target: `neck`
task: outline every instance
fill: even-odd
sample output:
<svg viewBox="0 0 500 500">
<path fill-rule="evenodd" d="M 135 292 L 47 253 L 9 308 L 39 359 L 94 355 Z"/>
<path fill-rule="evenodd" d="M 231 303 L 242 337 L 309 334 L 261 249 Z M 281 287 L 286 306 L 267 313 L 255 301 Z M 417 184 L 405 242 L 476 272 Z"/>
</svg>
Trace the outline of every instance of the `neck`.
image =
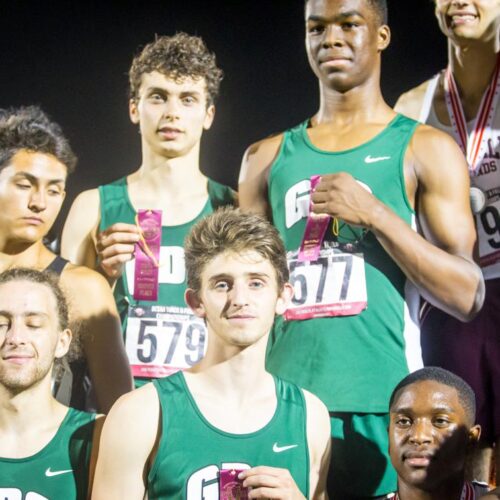
<svg viewBox="0 0 500 500">
<path fill-rule="evenodd" d="M 217 342 L 218 338 L 215 333 L 209 331 L 209 344 L 206 356 L 192 369 L 193 373 L 202 375 L 210 383 L 210 387 L 216 388 L 217 392 L 221 399 L 229 398 L 229 395 L 244 399 L 253 398 L 257 388 L 266 388 L 268 383 L 272 382 L 272 377 L 265 369 L 265 358 L 268 336 L 267 334 L 255 343 L 245 348 L 224 344 Z"/>
<path fill-rule="evenodd" d="M 12 391 L 0 385 L 0 430 L 8 432 L 15 432 L 17 436 L 27 432 L 33 432 L 34 429 L 46 426 L 59 411 L 65 407 L 55 400 L 51 394 L 50 386 L 51 380 L 50 371 L 45 378 L 30 388 L 20 392 Z M 36 407 L 36 411 L 32 410 Z"/>
<path fill-rule="evenodd" d="M 399 500 L 461 500 L 461 495 L 464 484 L 464 472 L 463 470 L 444 481 L 437 487 L 431 491 L 417 488 L 407 484 L 402 481 L 398 481 L 398 494 Z"/>
<path fill-rule="evenodd" d="M 28 243 L 24 242 L 4 240 L 0 244 L 0 272 L 15 267 L 27 267 L 39 269 L 44 269 L 54 255 L 44 246 L 42 241 L 37 241 L 33 243 Z"/>
<path fill-rule="evenodd" d="M 372 121 L 390 110 L 383 98 L 380 87 L 380 74 L 377 70 L 368 80 L 361 85 L 352 88 L 346 91 L 341 92 L 326 85 L 320 81 L 320 108 L 315 117 L 316 124 L 329 123 L 333 122 L 340 124 Z"/>
<path fill-rule="evenodd" d="M 143 144 L 143 160 L 140 169 L 130 176 L 131 181 L 140 183 L 142 188 L 153 191 L 160 190 L 163 194 L 170 193 L 175 197 L 176 195 L 184 197 L 191 192 L 196 192 L 205 187 L 206 182 L 206 178 L 199 169 L 199 144 L 192 148 L 186 155 L 174 157 L 168 157 L 159 155 Z"/>
<path fill-rule="evenodd" d="M 456 45 L 449 41 L 448 48 L 448 57 L 450 66 L 461 95 L 462 101 L 481 98 L 491 81 L 497 60 L 497 55 L 500 50 L 497 39 L 483 42 L 479 41 L 465 45 Z"/>
</svg>

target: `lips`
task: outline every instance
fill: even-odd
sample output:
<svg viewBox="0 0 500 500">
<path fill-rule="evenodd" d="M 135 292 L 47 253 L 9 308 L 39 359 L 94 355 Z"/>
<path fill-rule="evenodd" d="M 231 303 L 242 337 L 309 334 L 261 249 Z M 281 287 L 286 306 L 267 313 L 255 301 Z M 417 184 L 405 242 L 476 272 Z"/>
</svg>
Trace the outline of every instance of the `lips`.
<svg viewBox="0 0 500 500">
<path fill-rule="evenodd" d="M 180 129 L 173 127 L 161 127 L 158 131 L 158 132 L 161 136 L 167 140 L 171 140 L 176 138 L 184 132 Z"/>
<path fill-rule="evenodd" d="M 33 358 L 33 356 L 29 354 L 25 353 L 11 353 L 3 356 L 3 360 L 11 363 L 21 365 L 26 363 Z"/>
<path fill-rule="evenodd" d="M 424 451 L 420 452 L 416 451 L 410 451 L 412 452 L 407 452 L 403 454 L 403 459 L 406 464 L 412 467 L 420 468 L 421 467 L 428 467 L 433 457 L 433 453 Z"/>
<path fill-rule="evenodd" d="M 30 216 L 32 217 L 25 217 L 24 216 L 23 221 L 31 225 L 40 225 L 44 224 L 44 220 L 38 217 Z"/>
<path fill-rule="evenodd" d="M 351 58 L 347 56 L 341 54 L 337 54 L 335 55 L 331 55 L 320 58 L 320 64 L 331 64 L 349 61 L 351 60 Z"/>
<path fill-rule="evenodd" d="M 467 11 L 451 11 L 448 15 L 451 21 L 452 26 L 457 26 L 467 24 L 475 21 L 477 17 L 475 13 Z"/>
</svg>

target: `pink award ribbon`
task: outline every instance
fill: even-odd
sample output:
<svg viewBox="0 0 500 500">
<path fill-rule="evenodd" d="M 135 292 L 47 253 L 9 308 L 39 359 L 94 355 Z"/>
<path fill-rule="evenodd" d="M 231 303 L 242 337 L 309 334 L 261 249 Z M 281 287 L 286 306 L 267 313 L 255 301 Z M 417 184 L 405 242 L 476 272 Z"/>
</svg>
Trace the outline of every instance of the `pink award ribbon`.
<svg viewBox="0 0 500 500">
<path fill-rule="evenodd" d="M 478 113 L 475 119 L 472 131 L 470 135 L 468 134 L 466 118 L 460 98 L 458 89 L 454 78 L 450 66 L 447 67 L 444 77 L 444 86 L 445 98 L 449 116 L 455 138 L 457 142 L 466 156 L 469 168 L 471 174 L 475 174 L 479 168 L 488 148 L 487 139 L 491 132 L 492 124 L 496 107 L 500 93 L 500 56 L 499 54 L 491 82 L 484 94 L 481 101 Z"/>
<path fill-rule="evenodd" d="M 242 470 L 230 469 L 221 469 L 219 475 L 219 500 L 248 500 L 248 488 L 243 487 L 242 482 L 238 477 Z"/>
<path fill-rule="evenodd" d="M 318 259 L 322 243 L 331 218 L 330 216 L 325 214 L 320 215 L 312 213 L 312 201 L 310 201 L 308 219 L 307 217 L 306 225 L 297 260 L 302 262 L 307 261 L 314 261 Z M 311 188 L 311 195 L 322 178 L 318 174 L 310 177 Z"/>
<path fill-rule="evenodd" d="M 149 301 L 156 301 L 158 297 L 159 269 L 159 260 L 161 244 L 162 229 L 161 220 L 162 214 L 161 210 L 141 210 L 138 211 L 136 219 L 137 223 L 141 230 L 142 234 L 141 240 L 135 244 L 135 258 L 134 289 L 133 298 L 136 300 Z"/>
</svg>

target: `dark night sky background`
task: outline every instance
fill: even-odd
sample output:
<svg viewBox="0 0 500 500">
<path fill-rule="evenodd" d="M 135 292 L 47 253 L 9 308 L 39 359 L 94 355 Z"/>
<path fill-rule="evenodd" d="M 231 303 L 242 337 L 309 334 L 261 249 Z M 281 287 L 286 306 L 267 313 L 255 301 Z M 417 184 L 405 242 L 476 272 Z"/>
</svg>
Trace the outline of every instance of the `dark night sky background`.
<svg viewBox="0 0 500 500">
<path fill-rule="evenodd" d="M 97 1 L 67 0 L 63 3 L 40 0 L 0 0 L 0 107 L 37 103 L 61 124 L 79 158 L 77 170 L 69 179 L 68 194 L 63 211 L 64 217 L 75 195 L 81 191 L 115 179 L 136 169 L 140 163 L 140 141 L 137 131 L 128 118 L 127 89 L 127 73 L 133 54 L 157 34 L 171 34 L 182 31 L 202 36 L 210 49 L 216 53 L 219 66 L 225 71 L 214 124 L 203 140 L 201 165 L 204 172 L 219 181 L 236 186 L 242 152 L 251 142 L 296 124 L 316 111 L 318 100 L 317 83 L 307 63 L 303 40 L 303 0 L 258 0 L 254 1 L 190 0 Z M 446 59 L 446 43 L 438 29 L 431 0 L 388 0 L 392 41 L 383 58 L 382 87 L 385 98 L 392 106 L 400 93 L 422 81 L 444 66 Z"/>
</svg>

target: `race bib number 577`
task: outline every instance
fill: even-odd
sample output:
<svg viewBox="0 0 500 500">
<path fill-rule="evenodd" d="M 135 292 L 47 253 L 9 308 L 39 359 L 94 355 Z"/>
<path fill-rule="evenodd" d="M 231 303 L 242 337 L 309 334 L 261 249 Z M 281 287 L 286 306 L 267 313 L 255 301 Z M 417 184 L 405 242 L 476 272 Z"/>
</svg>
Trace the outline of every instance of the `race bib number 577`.
<svg viewBox="0 0 500 500">
<path fill-rule="evenodd" d="M 355 315 L 367 308 L 367 296 L 363 253 L 345 253 L 333 248 L 323 248 L 317 260 L 309 262 L 298 261 L 296 254 L 289 258 L 290 281 L 294 289 L 294 295 L 291 307 L 286 311 L 284 316 L 286 320 L 299 320 L 322 317 L 343 316 Z"/>
</svg>

